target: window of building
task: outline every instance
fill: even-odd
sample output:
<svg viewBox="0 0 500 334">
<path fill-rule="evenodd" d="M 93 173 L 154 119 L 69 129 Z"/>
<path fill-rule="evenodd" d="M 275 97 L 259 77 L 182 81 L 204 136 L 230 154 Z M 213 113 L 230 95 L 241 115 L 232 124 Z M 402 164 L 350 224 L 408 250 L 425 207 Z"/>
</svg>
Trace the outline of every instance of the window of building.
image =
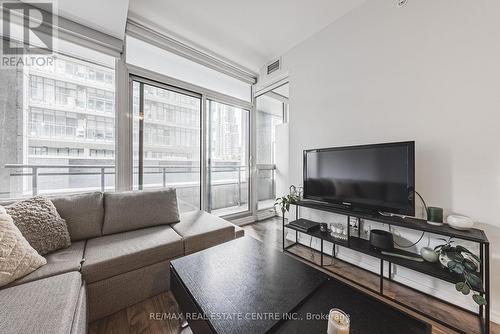
<svg viewBox="0 0 500 334">
<path fill-rule="evenodd" d="M 114 190 L 114 148 L 115 144 L 114 113 L 114 58 L 97 52 L 80 53 L 80 59 L 72 57 L 61 50 L 52 65 L 42 66 L 20 66 L 16 68 L 0 68 L 0 88 L 5 92 L 0 103 L 0 118 L 10 121 L 2 123 L 0 130 L 9 139 L 0 145 L 0 197 L 19 197 L 37 194 L 64 193 L 98 190 Z M 94 167 L 101 164 L 106 169 L 104 189 L 101 185 L 101 170 Z M 38 177 L 34 181 L 32 166 L 38 166 Z M 81 59 L 83 55 L 91 55 L 87 61 Z M 79 165 L 78 169 L 69 169 L 73 165 Z M 94 156 L 95 150 L 100 150 L 100 154 Z"/>
</svg>

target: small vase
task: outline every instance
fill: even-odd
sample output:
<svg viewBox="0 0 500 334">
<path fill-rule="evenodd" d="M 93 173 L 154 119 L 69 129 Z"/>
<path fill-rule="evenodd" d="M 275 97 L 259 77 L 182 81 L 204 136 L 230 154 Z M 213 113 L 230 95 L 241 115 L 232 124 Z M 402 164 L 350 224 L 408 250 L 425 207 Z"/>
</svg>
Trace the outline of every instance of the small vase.
<svg viewBox="0 0 500 334">
<path fill-rule="evenodd" d="M 436 251 L 434 251 L 434 249 L 427 247 L 423 247 L 420 252 L 423 259 L 428 262 L 434 263 L 438 261 L 439 257 Z"/>
<path fill-rule="evenodd" d="M 450 260 L 446 254 L 442 253 L 440 254 L 439 255 L 439 261 L 441 265 L 445 268 L 448 268 L 448 262 L 450 262 Z"/>
</svg>

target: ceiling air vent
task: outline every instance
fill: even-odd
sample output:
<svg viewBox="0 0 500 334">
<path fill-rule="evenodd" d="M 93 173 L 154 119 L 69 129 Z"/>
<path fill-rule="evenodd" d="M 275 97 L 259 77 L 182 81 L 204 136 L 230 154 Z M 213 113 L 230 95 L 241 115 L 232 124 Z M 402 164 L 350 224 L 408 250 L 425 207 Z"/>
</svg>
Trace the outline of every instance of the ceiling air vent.
<svg viewBox="0 0 500 334">
<path fill-rule="evenodd" d="M 269 75 L 274 72 L 279 70 L 281 67 L 281 63 L 279 58 L 268 65 L 267 66 L 267 75 Z"/>
</svg>

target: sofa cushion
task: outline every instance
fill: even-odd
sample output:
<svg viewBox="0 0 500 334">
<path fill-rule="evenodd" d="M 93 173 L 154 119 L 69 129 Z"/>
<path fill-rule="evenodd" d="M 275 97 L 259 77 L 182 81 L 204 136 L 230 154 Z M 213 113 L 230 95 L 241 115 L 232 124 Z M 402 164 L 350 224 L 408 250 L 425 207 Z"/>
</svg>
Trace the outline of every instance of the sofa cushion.
<svg viewBox="0 0 500 334">
<path fill-rule="evenodd" d="M 71 244 L 70 238 L 66 223 L 60 216 L 52 202 L 46 198 L 41 196 L 37 196 L 32 198 L 20 201 L 6 207 L 7 213 L 12 216 L 15 224 L 29 243 L 39 254 L 44 255 L 59 249 L 67 247 Z"/>
<path fill-rule="evenodd" d="M 48 263 L 37 270 L 26 276 L 11 283 L 9 286 L 13 286 L 57 275 L 74 271 L 79 271 L 81 268 L 81 262 L 83 261 L 83 257 L 85 245 L 85 241 L 73 242 L 70 247 L 48 254 L 44 257 Z"/>
<path fill-rule="evenodd" d="M 105 215 L 103 229 L 103 234 L 107 235 L 115 233 L 129 231 L 152 226 L 174 223 L 179 221 L 177 198 L 175 189 L 162 189 L 164 190 L 131 192 L 111 193 L 106 193 L 104 197 Z"/>
<path fill-rule="evenodd" d="M 88 310 L 87 293 L 87 289 L 85 284 L 83 284 L 80 293 L 73 321 L 71 334 L 88 334 L 88 325 L 89 319 Z"/>
<path fill-rule="evenodd" d="M 232 223 L 213 215 L 203 211 L 196 211 L 183 214 L 179 223 L 173 224 L 172 227 L 177 233 L 183 237 L 184 241 L 184 250 L 186 255 L 208 248 L 233 239 L 235 238 L 235 227 Z"/>
<path fill-rule="evenodd" d="M 14 223 L 11 216 L 7 214 L 4 208 L 0 205 L 0 287 L 8 284 L 18 279 L 31 273 L 40 267 L 46 264 L 46 260 L 28 243 Z"/>
<path fill-rule="evenodd" d="M 70 195 L 50 198 L 57 210 L 60 216 L 66 221 L 69 233 L 72 241 L 76 241 L 101 236 L 102 227 L 104 216 L 103 194 L 99 192 L 92 193 Z"/>
<path fill-rule="evenodd" d="M 96 320 L 112 314 L 118 311 L 157 295 L 170 289 L 170 260 L 160 262 L 106 279 L 88 284 L 89 321 L 93 322 Z M 154 334 L 160 332 L 155 330 L 148 331 L 145 327 L 144 330 L 135 327 L 133 333 L 149 333 Z M 167 331 L 167 333 L 175 333 L 175 331 Z"/>
<path fill-rule="evenodd" d="M 85 251 L 85 261 L 82 268 L 82 273 L 84 278 L 87 283 L 91 283 L 156 263 L 183 255 L 183 245 L 182 238 L 168 225 L 160 226 L 95 238 L 87 241 L 87 245 Z"/>
<path fill-rule="evenodd" d="M 49 333 L 53 334 L 64 333 L 70 333 L 76 308 L 78 301 L 82 283 L 81 275 L 77 272 L 72 272 L 43 279 L 6 289 L 0 290 L 0 333 L 26 333 L 41 334 Z"/>
</svg>

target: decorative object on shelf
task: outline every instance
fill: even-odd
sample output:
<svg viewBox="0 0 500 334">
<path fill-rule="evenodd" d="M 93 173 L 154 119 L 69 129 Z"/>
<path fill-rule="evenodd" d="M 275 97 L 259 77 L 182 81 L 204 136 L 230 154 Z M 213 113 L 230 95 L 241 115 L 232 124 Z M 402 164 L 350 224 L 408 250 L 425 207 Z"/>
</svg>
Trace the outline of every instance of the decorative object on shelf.
<svg viewBox="0 0 500 334">
<path fill-rule="evenodd" d="M 460 215 L 449 215 L 447 218 L 447 222 L 449 226 L 455 229 L 460 230 L 467 230 L 471 229 L 474 225 L 474 224 L 473 220 L 469 217 Z"/>
<path fill-rule="evenodd" d="M 358 235 L 360 234 L 360 230 L 362 230 L 362 221 L 360 218 L 354 217 L 349 217 L 349 222 L 348 222 L 350 230 L 350 234 L 353 235 Z"/>
<path fill-rule="evenodd" d="M 348 240 L 347 233 L 347 231 L 342 223 L 334 223 L 336 224 L 331 224 L 331 231 L 330 233 L 331 237 L 342 240 Z"/>
<path fill-rule="evenodd" d="M 275 203 L 274 206 L 279 206 L 284 217 L 285 213 L 289 211 L 290 207 L 290 205 L 295 203 L 300 200 L 299 193 L 297 192 L 297 188 L 293 185 L 291 185 L 289 189 L 289 194 L 283 197 L 281 197 L 277 198 Z"/>
<path fill-rule="evenodd" d="M 304 186 L 300 185 L 295 188 L 295 193 L 298 198 L 298 200 L 302 200 L 303 199 L 304 189 L 303 191 L 303 187 Z"/>
<path fill-rule="evenodd" d="M 428 262 L 434 263 L 438 261 L 439 257 L 438 253 L 433 249 L 429 247 L 423 247 L 420 252 L 421 255 L 424 260 Z"/>
<path fill-rule="evenodd" d="M 350 330 L 350 319 L 348 315 L 343 311 L 335 308 L 330 310 L 329 314 L 328 323 L 327 334 L 349 334 Z"/>
<path fill-rule="evenodd" d="M 481 260 L 478 256 L 474 254 L 465 247 L 459 245 L 453 246 L 452 244 L 456 242 L 451 237 L 447 239 L 438 238 L 446 243 L 435 247 L 435 251 L 439 253 L 439 262 L 451 272 L 461 276 L 463 281 L 456 283 L 455 286 L 456 290 L 465 295 L 469 295 L 473 291 L 472 299 L 479 305 L 486 305 L 486 299 L 480 293 L 483 287 L 483 283 L 478 270 Z"/>
<path fill-rule="evenodd" d="M 375 230 L 371 230 L 370 235 L 370 244 L 373 248 L 383 250 L 392 250 L 394 247 L 394 243 L 393 234 L 387 231 L 374 229 Z"/>
<path fill-rule="evenodd" d="M 439 226 L 443 225 L 443 208 L 437 207 L 428 207 L 427 210 L 427 220 L 429 224 Z"/>
<path fill-rule="evenodd" d="M 324 233 L 328 232 L 328 224 L 324 223 L 320 223 L 320 230 L 323 234 Z"/>
</svg>

